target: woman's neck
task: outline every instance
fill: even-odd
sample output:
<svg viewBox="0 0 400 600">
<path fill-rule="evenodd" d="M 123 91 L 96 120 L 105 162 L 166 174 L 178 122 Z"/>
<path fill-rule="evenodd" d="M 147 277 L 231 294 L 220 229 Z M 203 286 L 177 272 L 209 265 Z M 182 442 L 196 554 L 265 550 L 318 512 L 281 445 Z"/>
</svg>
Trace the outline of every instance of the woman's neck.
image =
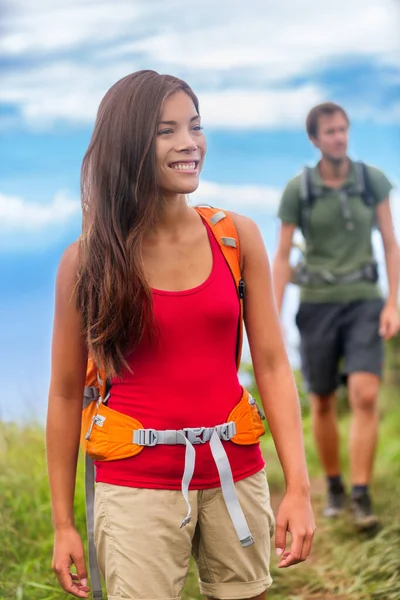
<svg viewBox="0 0 400 600">
<path fill-rule="evenodd" d="M 148 235 L 148 239 L 167 235 L 169 237 L 179 235 L 179 232 L 184 228 L 188 227 L 192 222 L 198 218 L 192 207 L 188 204 L 186 195 L 182 194 L 172 196 L 167 196 L 163 198 L 160 212 L 156 221 L 152 229 Z"/>
</svg>

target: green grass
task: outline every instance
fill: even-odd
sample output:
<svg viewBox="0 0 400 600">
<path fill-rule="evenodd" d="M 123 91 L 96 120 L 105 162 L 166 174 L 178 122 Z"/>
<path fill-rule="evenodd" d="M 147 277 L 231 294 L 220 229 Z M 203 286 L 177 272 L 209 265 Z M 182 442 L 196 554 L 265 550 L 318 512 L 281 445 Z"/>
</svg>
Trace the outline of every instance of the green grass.
<svg viewBox="0 0 400 600">
<path fill-rule="evenodd" d="M 311 436 L 310 418 L 304 396 L 301 391 L 307 459 L 313 484 L 313 499 L 317 520 L 318 530 L 312 555 L 307 563 L 282 571 L 276 569 L 277 560 L 272 556 L 272 572 L 275 583 L 269 595 L 270 600 L 327 600 L 331 598 L 357 600 L 398 600 L 400 596 L 400 554 L 399 550 L 400 530 L 399 502 L 400 492 L 400 391 L 398 386 L 382 389 L 380 439 L 374 477 L 373 491 L 376 508 L 383 520 L 383 528 L 375 537 L 369 538 L 357 535 L 345 519 L 334 524 L 324 522 L 320 515 L 323 499 L 323 489 L 318 462 Z M 71 597 L 60 592 L 50 568 L 52 549 L 52 534 L 43 429 L 36 425 L 19 426 L 0 422 L 0 600 L 63 600 Z M 273 498 L 276 503 L 282 494 L 283 480 L 271 437 L 267 435 L 262 442 Z M 77 524 L 83 535 L 85 530 L 82 463 L 80 463 L 76 499 Z M 349 417 L 344 399 L 340 404 L 344 471 L 347 472 L 346 445 Z M 194 569 L 192 567 L 185 589 L 184 600 L 196 600 L 200 598 Z"/>
<path fill-rule="evenodd" d="M 311 435 L 311 423 L 308 413 L 304 417 L 304 426 L 307 460 L 313 485 L 313 503 L 318 527 L 312 554 L 308 562 L 284 571 L 278 571 L 275 566 L 276 562 L 272 558 L 272 572 L 276 586 L 269 596 L 275 600 L 309 600 L 313 599 L 326 600 L 333 598 L 355 600 L 400 600 L 400 517 L 399 508 L 400 486 L 400 389 L 382 389 L 380 404 L 381 409 L 380 438 L 376 462 L 372 490 L 375 508 L 382 519 L 383 526 L 377 535 L 369 537 L 355 533 L 348 518 L 328 523 L 321 515 L 324 499 L 324 484 Z M 264 448 L 272 491 L 279 497 L 283 483 L 278 461 L 274 453 L 272 439 L 267 438 Z M 342 405 L 340 424 L 344 473 L 348 473 L 346 450 L 350 416 Z"/>
</svg>

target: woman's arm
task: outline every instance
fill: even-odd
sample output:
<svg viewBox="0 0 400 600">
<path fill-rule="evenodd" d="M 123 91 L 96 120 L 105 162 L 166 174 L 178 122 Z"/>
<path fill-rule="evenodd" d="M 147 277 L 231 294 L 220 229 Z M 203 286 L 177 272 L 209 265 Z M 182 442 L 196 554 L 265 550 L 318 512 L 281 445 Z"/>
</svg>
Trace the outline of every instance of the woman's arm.
<svg viewBox="0 0 400 600">
<path fill-rule="evenodd" d="M 310 501 L 310 487 L 305 458 L 300 406 L 294 379 L 285 349 L 274 298 L 269 262 L 261 234 L 256 224 L 247 218 L 235 214 L 234 218 L 237 226 L 241 244 L 243 260 L 243 275 L 246 285 L 245 312 L 245 323 L 254 369 L 256 382 L 258 387 L 269 426 L 284 473 L 286 484 L 286 495 L 278 513 L 276 542 L 277 550 L 284 551 L 286 544 L 286 531 L 290 531 L 292 539 L 290 553 L 286 553 L 281 561 L 280 566 L 288 566 L 305 559 L 309 554 L 315 527 Z"/>
<path fill-rule="evenodd" d="M 52 515 L 55 533 L 55 543 L 53 561 L 53 568 L 63 589 L 80 598 L 88 597 L 87 576 L 82 542 L 75 528 L 73 504 L 74 500 L 76 470 L 79 447 L 83 394 L 87 362 L 86 346 L 82 334 L 81 319 L 76 307 L 75 289 L 78 260 L 78 244 L 73 244 L 65 252 L 60 262 L 56 284 L 55 312 L 53 331 L 51 377 L 46 430 L 47 456 L 52 508 Z M 70 573 L 70 567 L 74 562 L 79 577 L 74 582 Z"/>
</svg>

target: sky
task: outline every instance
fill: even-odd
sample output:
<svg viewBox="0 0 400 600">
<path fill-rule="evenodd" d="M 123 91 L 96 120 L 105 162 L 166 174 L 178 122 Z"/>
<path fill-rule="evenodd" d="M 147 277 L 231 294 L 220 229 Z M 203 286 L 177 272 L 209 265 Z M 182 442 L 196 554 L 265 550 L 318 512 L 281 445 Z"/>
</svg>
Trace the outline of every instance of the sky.
<svg viewBox="0 0 400 600">
<path fill-rule="evenodd" d="M 150 69 L 184 78 L 197 94 L 209 148 L 199 189 L 193 196 L 193 202 L 205 202 L 246 214 L 258 222 L 271 258 L 276 248 L 278 226 L 276 211 L 283 186 L 307 164 L 314 164 L 319 158 L 304 132 L 304 119 L 312 106 L 327 99 L 341 103 L 351 118 L 349 155 L 381 168 L 396 187 L 400 182 L 400 5 L 394 0 L 337 0 L 333 2 L 279 0 L 206 0 L 191 6 L 181 0 L 40 0 L 3 2 L 1 6 L 0 53 L 0 358 L 2 386 L 0 419 L 44 419 L 48 392 L 55 275 L 62 252 L 79 234 L 81 225 L 79 183 L 82 158 L 89 143 L 99 102 L 110 86 L 121 77 L 140 69 Z M 297 334 L 293 321 L 297 303 L 297 289 L 289 285 L 284 308 L 284 326 L 291 362 L 298 365 Z M 396 230 L 400 239 L 400 193 L 395 187 L 391 200 Z M 378 238 L 375 243 L 378 260 L 382 260 L 382 246 Z"/>
</svg>

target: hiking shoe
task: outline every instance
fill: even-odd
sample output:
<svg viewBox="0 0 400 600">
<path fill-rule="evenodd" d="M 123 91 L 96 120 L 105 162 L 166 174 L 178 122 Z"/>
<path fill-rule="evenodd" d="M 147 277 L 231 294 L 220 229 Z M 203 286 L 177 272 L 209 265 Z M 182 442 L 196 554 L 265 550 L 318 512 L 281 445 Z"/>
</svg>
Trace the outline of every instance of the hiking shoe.
<svg viewBox="0 0 400 600">
<path fill-rule="evenodd" d="M 368 492 L 358 496 L 352 496 L 350 506 L 352 520 L 356 528 L 360 531 L 366 531 L 374 529 L 379 526 L 380 522 L 377 516 L 373 513 L 371 500 Z"/>
<path fill-rule="evenodd" d="M 333 518 L 343 514 L 346 508 L 346 494 L 344 489 L 340 490 L 328 490 L 327 504 L 323 512 L 325 517 Z"/>
</svg>

